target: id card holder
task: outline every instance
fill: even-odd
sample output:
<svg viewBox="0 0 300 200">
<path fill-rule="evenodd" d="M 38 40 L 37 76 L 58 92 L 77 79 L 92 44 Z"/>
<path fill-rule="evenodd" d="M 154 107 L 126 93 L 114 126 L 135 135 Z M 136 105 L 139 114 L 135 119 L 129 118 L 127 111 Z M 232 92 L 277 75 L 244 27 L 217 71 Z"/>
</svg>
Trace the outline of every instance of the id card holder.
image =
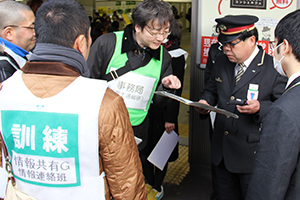
<svg viewBox="0 0 300 200">
<path fill-rule="evenodd" d="M 259 90 L 259 85 L 257 84 L 251 84 L 250 82 L 247 94 L 247 99 L 249 100 L 253 100 L 253 99 L 257 100 L 258 98 L 259 91 L 258 88 Z"/>
</svg>

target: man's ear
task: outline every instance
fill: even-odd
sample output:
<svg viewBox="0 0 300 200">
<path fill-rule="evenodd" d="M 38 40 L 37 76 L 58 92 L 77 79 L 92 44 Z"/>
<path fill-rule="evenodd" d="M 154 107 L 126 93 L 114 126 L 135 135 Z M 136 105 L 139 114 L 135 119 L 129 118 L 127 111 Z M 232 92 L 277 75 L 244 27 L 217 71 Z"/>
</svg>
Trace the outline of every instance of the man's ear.
<svg viewBox="0 0 300 200">
<path fill-rule="evenodd" d="M 288 41 L 285 39 L 283 41 L 283 45 L 282 46 L 284 47 L 281 48 L 282 52 L 282 55 L 287 55 L 288 53 L 292 53 L 292 48 Z"/>
<path fill-rule="evenodd" d="M 252 46 L 255 46 L 256 44 L 256 38 L 253 34 L 249 39 L 249 41 L 250 41 Z"/>
<path fill-rule="evenodd" d="M 135 32 L 139 33 L 142 32 L 142 28 L 139 26 L 135 24 L 135 28 L 134 26 L 135 30 Z"/>
<path fill-rule="evenodd" d="M 85 46 L 87 45 L 85 36 L 82 34 L 78 36 L 75 40 L 74 45 L 73 43 L 73 48 L 77 50 L 78 50 L 82 55 L 84 51 L 87 47 Z"/>
<path fill-rule="evenodd" d="M 13 40 L 14 30 L 12 27 L 7 27 L 1 31 L 0 36 L 6 40 L 10 42 L 14 41 Z"/>
</svg>

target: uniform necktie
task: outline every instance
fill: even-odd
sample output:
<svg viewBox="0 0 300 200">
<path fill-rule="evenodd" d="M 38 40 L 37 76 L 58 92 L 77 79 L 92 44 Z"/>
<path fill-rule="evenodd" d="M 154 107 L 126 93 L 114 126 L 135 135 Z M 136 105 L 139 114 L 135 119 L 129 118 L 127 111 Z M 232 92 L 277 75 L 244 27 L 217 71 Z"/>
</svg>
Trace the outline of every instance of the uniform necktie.
<svg viewBox="0 0 300 200">
<path fill-rule="evenodd" d="M 245 64 L 243 63 L 239 63 L 238 66 L 239 67 L 238 70 L 237 75 L 235 77 L 235 84 L 236 86 L 239 80 L 240 80 L 242 75 L 243 75 L 244 71 Z"/>
</svg>

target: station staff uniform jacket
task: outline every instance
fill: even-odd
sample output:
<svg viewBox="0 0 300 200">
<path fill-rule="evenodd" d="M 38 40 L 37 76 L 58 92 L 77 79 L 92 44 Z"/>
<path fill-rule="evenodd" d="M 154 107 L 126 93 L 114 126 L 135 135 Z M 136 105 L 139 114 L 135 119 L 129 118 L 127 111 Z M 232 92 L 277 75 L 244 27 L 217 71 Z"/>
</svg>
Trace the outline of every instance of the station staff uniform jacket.
<svg viewBox="0 0 300 200">
<path fill-rule="evenodd" d="M 138 151 L 129 120 L 128 113 L 122 98 L 114 92 L 108 88 L 105 93 L 100 107 L 98 119 L 99 135 L 99 152 L 100 174 L 104 171 L 106 175 L 105 178 L 105 198 L 109 200 L 111 195 L 113 199 L 136 200 L 147 199 L 147 195 Z M 81 75 L 73 68 L 65 64 L 52 62 L 48 63 L 44 62 L 28 62 L 22 69 L 23 73 L 22 78 L 28 89 L 36 96 L 40 98 L 48 98 L 57 94 L 63 90 Z M 2 157 L 0 160 L 0 166 L 2 166 Z M 0 87 L 6 87 L 2 83 Z M 88 102 L 82 102 L 82 106 Z M 3 145 L 0 140 L 1 147 Z"/>
<path fill-rule="evenodd" d="M 299 121 L 300 115 L 299 99 L 300 91 L 300 85 L 296 85 L 300 83 L 300 77 L 296 77 L 288 86 L 284 93 L 270 108 L 265 118 L 263 119 L 261 137 L 254 163 L 254 166 L 252 176 L 247 192 L 246 200 L 267 200 L 276 199 L 293 200 L 300 199 L 300 162 L 299 158 L 300 150 L 300 125 Z"/>
<path fill-rule="evenodd" d="M 266 54 L 259 45 L 259 52 L 252 61 L 236 86 L 235 83 L 235 69 L 236 63 L 230 62 L 225 54 L 218 57 L 209 80 L 207 86 L 202 93 L 200 99 L 206 100 L 208 104 L 213 106 L 217 105 L 218 107 L 239 115 L 239 119 L 227 118 L 225 115 L 217 114 L 214 125 L 214 132 L 212 138 L 211 157 L 213 162 L 217 167 L 223 159 L 227 170 L 233 173 L 251 173 L 256 149 L 259 139 L 259 135 L 261 124 L 261 119 L 265 116 L 267 109 L 271 106 L 274 101 L 280 97 L 284 90 L 286 82 L 286 78 L 278 74 L 274 67 L 272 57 Z M 238 111 L 235 105 L 227 105 L 230 99 L 247 99 L 247 94 L 250 84 L 257 84 L 259 87 L 258 100 L 260 103 L 260 109 L 258 113 L 252 114 L 243 114 Z"/>
</svg>

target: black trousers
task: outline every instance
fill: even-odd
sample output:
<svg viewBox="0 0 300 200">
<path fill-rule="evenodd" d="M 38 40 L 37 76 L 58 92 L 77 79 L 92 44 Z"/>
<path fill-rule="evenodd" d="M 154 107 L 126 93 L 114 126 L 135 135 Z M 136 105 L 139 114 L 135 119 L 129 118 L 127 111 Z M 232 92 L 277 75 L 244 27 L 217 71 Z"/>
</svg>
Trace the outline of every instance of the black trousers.
<svg viewBox="0 0 300 200">
<path fill-rule="evenodd" d="M 246 195 L 247 189 L 251 178 L 251 174 L 249 173 L 233 173 L 227 170 L 223 159 L 220 164 L 217 166 L 215 166 L 216 177 L 218 190 L 219 198 L 219 200 L 244 200 Z"/>
<path fill-rule="evenodd" d="M 137 137 L 140 137 L 143 141 L 138 147 L 139 151 L 139 155 L 141 160 L 145 182 L 152 186 L 155 189 L 160 192 L 161 190 L 161 186 L 165 177 L 167 171 L 168 165 L 168 161 L 166 164 L 163 170 L 164 171 L 162 171 L 147 160 L 148 157 L 154 148 L 163 132 L 164 131 L 159 131 L 159 133 L 155 131 L 153 131 L 153 127 L 159 125 L 155 123 L 156 121 L 152 119 L 158 116 L 155 116 L 153 105 L 151 105 L 147 116 L 141 125 L 133 127 L 134 133 Z M 159 134 L 160 135 L 158 137 L 157 134 Z"/>
</svg>

